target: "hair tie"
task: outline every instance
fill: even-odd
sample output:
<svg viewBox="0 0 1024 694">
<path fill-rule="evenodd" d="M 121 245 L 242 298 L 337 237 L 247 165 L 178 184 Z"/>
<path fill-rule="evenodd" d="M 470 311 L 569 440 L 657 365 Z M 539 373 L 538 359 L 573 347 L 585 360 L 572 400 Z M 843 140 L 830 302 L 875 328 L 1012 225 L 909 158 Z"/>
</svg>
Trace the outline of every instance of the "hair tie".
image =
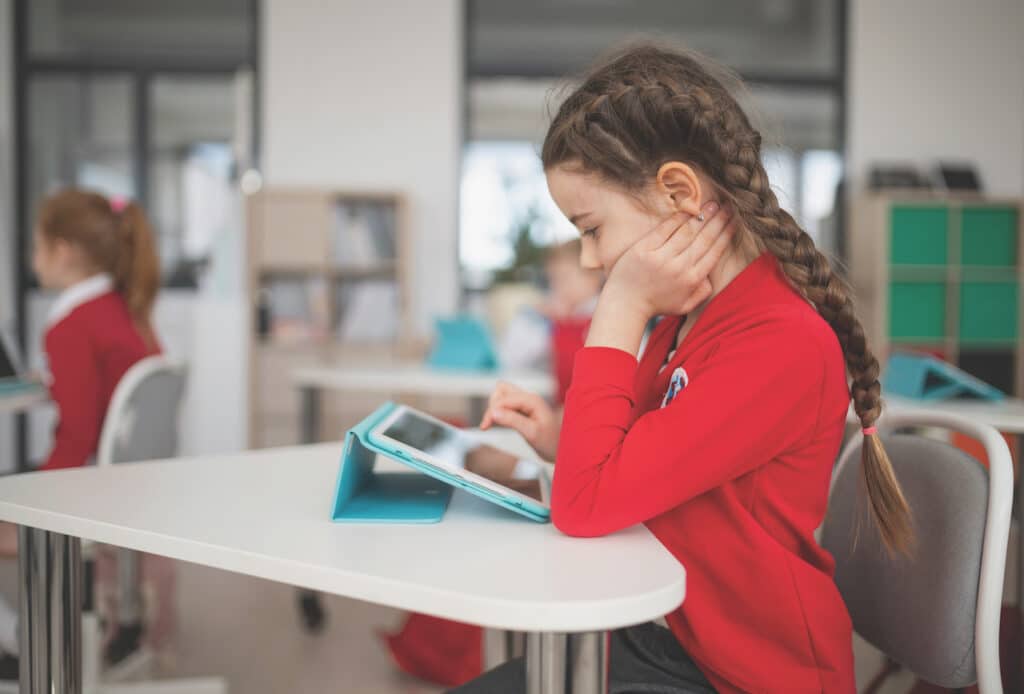
<svg viewBox="0 0 1024 694">
<path fill-rule="evenodd" d="M 877 426 L 869 426 L 871 427 L 866 427 L 862 429 L 863 436 L 869 436 L 877 434 Z"/>
<path fill-rule="evenodd" d="M 109 205 L 112 211 L 116 214 L 121 214 L 128 205 L 128 199 L 120 196 L 113 196 L 109 198 Z"/>
</svg>

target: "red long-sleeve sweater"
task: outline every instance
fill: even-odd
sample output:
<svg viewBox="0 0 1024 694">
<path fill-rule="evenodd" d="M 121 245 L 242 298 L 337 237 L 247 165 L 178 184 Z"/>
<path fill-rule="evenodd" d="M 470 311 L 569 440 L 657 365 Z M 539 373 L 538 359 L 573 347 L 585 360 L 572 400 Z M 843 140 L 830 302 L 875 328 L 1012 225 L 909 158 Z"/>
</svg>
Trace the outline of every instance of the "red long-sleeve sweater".
<svg viewBox="0 0 1024 694">
<path fill-rule="evenodd" d="M 42 469 L 49 470 L 85 465 L 90 457 L 96 453 L 104 417 L 117 383 L 128 369 L 143 358 L 160 352 L 158 347 L 148 345 L 136 325 L 122 297 L 114 291 L 108 291 L 75 306 L 49 327 L 44 338 L 44 345 L 51 377 L 50 392 L 58 410 L 58 422 L 55 430 L 53 447 Z"/>
<path fill-rule="evenodd" d="M 556 526 L 570 535 L 599 536 L 642 522 L 688 570 L 685 604 L 665 618 L 677 638 L 719 692 L 854 692 L 851 621 L 833 579 L 834 560 L 812 537 L 824 516 L 833 463 L 840 446 L 849 398 L 841 349 L 831 328 L 787 283 L 773 256 L 766 254 L 757 259 L 709 303 L 666 367 L 659 372 L 683 319 L 664 319 L 656 329 L 642 359 L 612 348 L 586 348 L 577 355 L 572 386 L 568 394 L 552 490 L 552 517 Z M 679 368 L 683 389 L 662 408 L 669 381 Z"/>
</svg>

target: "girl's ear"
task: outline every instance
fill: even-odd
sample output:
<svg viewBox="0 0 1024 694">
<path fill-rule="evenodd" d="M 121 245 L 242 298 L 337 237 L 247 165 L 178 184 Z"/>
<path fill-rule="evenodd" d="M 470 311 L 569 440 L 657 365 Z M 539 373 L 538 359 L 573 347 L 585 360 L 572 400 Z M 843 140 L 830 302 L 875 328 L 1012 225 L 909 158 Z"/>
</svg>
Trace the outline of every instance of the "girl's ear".
<svg viewBox="0 0 1024 694">
<path fill-rule="evenodd" d="M 695 170 L 687 164 L 676 161 L 671 161 L 662 165 L 656 174 L 656 188 L 658 197 L 668 204 L 673 212 L 683 212 L 693 215 L 698 215 L 703 199 L 701 181 Z"/>
</svg>

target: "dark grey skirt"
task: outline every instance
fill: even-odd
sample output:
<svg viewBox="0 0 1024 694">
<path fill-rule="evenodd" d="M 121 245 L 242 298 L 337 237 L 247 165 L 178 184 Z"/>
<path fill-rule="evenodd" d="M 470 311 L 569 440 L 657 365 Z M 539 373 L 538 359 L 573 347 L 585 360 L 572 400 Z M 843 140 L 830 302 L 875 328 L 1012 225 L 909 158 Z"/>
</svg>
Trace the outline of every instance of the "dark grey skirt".
<svg viewBox="0 0 1024 694">
<path fill-rule="evenodd" d="M 609 665 L 609 690 L 611 694 L 714 694 L 715 690 L 668 629 L 649 623 L 612 632 L 610 640 Z M 461 687 L 451 690 L 450 694 L 524 694 L 526 689 L 525 668 L 523 659 L 516 659 L 502 665 Z"/>
</svg>

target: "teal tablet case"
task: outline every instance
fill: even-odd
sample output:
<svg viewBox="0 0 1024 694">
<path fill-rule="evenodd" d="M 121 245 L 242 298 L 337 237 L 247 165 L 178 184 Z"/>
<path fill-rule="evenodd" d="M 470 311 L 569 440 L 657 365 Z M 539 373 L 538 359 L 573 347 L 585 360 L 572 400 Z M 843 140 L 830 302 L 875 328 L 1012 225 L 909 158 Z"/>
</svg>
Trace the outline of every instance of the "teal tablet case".
<svg viewBox="0 0 1024 694">
<path fill-rule="evenodd" d="M 890 355 L 885 373 L 884 386 L 886 391 L 907 397 L 932 401 L 969 398 L 994 401 L 1002 400 L 1005 396 L 1001 391 L 946 362 L 929 355 L 906 352 L 895 352 Z"/>
<path fill-rule="evenodd" d="M 40 390 L 44 387 L 37 382 L 18 379 L 19 378 L 0 379 L 0 395 L 11 395 Z"/>
<path fill-rule="evenodd" d="M 499 367 L 495 346 L 487 325 L 479 319 L 471 316 L 456 316 L 448 318 L 438 318 L 435 322 L 435 343 L 427 361 L 430 366 L 439 369 L 471 370 L 492 371 Z"/>
<path fill-rule="evenodd" d="M 372 440 L 371 430 L 394 410 L 395 404 L 388 401 L 347 433 L 342 457 L 332 515 L 335 521 L 352 522 L 432 523 L 440 521 L 448 505 L 452 491 L 456 487 L 538 522 L 550 521 L 550 511 L 543 506 L 505 497 L 420 461 L 402 451 Z M 373 468 L 378 453 L 404 464 L 415 470 L 407 473 L 376 472 Z"/>
<path fill-rule="evenodd" d="M 346 436 L 332 512 L 333 520 L 346 522 L 435 523 L 441 520 L 448 505 L 453 489 L 450 485 L 419 472 L 377 472 L 374 468 L 378 452 L 396 459 L 394 455 L 371 445 L 368 440 L 369 431 L 393 410 L 394 403 L 386 403 L 348 432 Z"/>
</svg>

